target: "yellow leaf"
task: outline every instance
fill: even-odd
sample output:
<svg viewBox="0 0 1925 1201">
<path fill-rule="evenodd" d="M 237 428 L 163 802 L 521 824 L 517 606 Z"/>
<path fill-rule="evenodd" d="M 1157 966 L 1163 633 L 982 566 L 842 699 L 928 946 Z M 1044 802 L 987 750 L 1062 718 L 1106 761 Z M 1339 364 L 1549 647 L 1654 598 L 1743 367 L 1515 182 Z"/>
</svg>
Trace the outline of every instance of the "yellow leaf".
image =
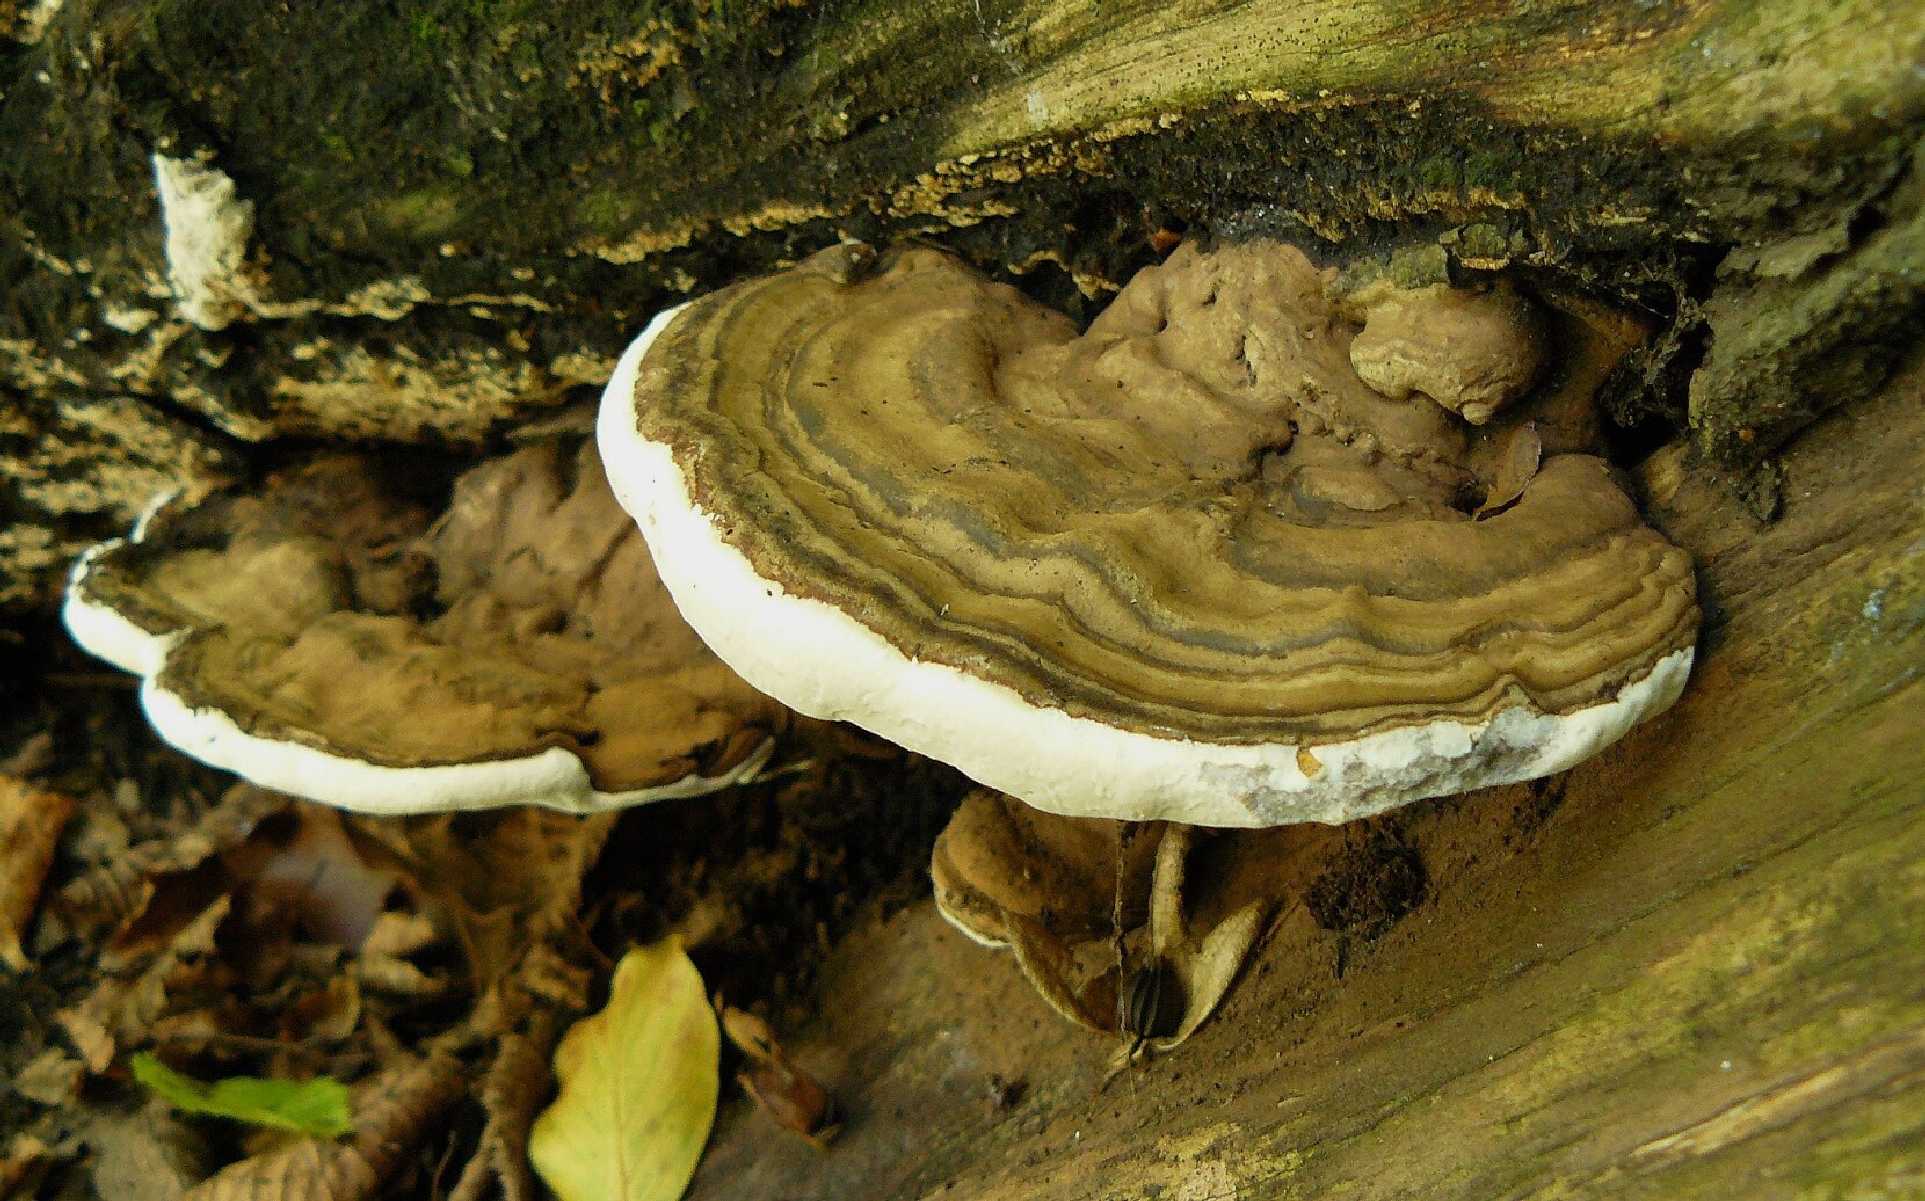
<svg viewBox="0 0 1925 1201">
<path fill-rule="evenodd" d="M 571 1026 L 556 1050 L 554 1062 L 561 1092 L 537 1119 L 530 1134 L 528 1156 L 545 1183 L 563 1201 L 675 1201 L 685 1192 L 712 1126 L 718 1095 L 718 1028 L 700 977 L 675 938 L 629 951 L 617 966 L 607 1007 Z"/>
</svg>

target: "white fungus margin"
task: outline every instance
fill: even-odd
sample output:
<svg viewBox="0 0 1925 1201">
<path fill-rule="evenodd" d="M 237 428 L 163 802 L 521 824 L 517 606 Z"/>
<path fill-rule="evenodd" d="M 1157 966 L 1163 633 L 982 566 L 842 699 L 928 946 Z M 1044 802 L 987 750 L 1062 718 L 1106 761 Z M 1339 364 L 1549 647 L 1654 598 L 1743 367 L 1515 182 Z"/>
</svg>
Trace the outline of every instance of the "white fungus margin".
<svg viewBox="0 0 1925 1201">
<path fill-rule="evenodd" d="M 663 581 L 692 628 L 745 680 L 802 714 L 853 723 L 905 747 L 953 765 L 977 781 L 1048 811 L 1072 816 L 1171 821 L 1221 827 L 1259 827 L 1306 821 L 1340 824 L 1416 800 L 1529 779 L 1574 766 L 1677 700 L 1695 656 L 1691 647 L 1668 654 L 1611 700 L 1561 716 L 1515 706 L 1481 722 L 1443 720 L 1305 748 L 1318 766 L 1307 775 L 1294 744 L 1226 745 L 1142 734 L 1032 704 L 1014 690 L 945 665 L 911 658 L 877 633 L 828 603 L 792 595 L 757 572 L 695 502 L 669 448 L 640 436 L 635 419 L 635 388 L 645 351 L 685 306 L 660 313 L 625 351 L 605 389 L 597 427 L 598 444 L 613 493 L 643 530 Z"/>
</svg>

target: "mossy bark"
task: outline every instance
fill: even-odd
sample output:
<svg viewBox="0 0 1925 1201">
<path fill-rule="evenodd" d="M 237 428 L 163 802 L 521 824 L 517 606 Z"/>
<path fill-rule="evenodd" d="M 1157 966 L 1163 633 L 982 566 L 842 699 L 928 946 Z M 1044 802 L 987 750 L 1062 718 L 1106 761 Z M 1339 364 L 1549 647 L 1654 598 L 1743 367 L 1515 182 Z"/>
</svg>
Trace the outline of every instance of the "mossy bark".
<svg viewBox="0 0 1925 1201">
<path fill-rule="evenodd" d="M 474 444 L 598 381 L 626 336 L 666 300 L 780 263 L 841 237 L 934 239 L 1082 315 L 1153 254 L 1148 234 L 1160 227 L 1220 236 L 1281 232 L 1339 261 L 1413 242 L 1443 247 L 1458 272 L 1513 265 L 1605 292 L 1668 329 L 1613 402 L 1627 422 L 1683 420 L 1686 376 L 1706 361 L 1689 406 L 1702 445 L 1744 467 L 1890 365 L 1876 349 L 1916 333 L 1921 305 L 1914 153 L 1925 108 L 1925 8 L 1863 0 L 1470 3 L 1072 4 L 1062 0 L 808 1 L 424 0 L 406 5 L 269 5 L 250 0 L 37 0 L 0 6 L 0 404 L 134 398 L 192 429 L 206 452 L 292 435 Z M 151 155 L 205 159 L 252 209 L 246 261 L 260 304 L 220 331 L 186 323 L 169 287 Z M 131 506 L 49 506 L 0 477 L 0 506 L 47 554 L 0 553 L 0 602 L 45 602 L 61 556 Z M 109 453 L 89 467 L 101 496 L 134 490 Z M 5 466 L 49 455 L 43 440 L 0 450 Z"/>
</svg>

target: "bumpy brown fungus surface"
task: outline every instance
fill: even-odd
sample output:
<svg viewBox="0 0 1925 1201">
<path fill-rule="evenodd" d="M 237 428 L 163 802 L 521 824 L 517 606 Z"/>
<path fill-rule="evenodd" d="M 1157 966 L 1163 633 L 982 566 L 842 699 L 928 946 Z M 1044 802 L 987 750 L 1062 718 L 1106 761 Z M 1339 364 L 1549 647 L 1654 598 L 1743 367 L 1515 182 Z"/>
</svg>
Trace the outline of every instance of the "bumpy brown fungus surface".
<svg viewBox="0 0 1925 1201">
<path fill-rule="evenodd" d="M 83 560 L 70 587 L 67 621 L 84 646 L 148 678 L 143 701 L 161 734 L 183 749 L 269 786 L 349 807 L 396 812 L 528 802 L 581 810 L 712 790 L 755 771 L 784 712 L 722 665 L 680 618 L 655 572 L 646 546 L 611 495 L 591 445 L 533 445 L 466 472 L 438 517 L 362 457 L 334 456 L 282 474 L 257 494 L 226 493 L 180 513 L 163 509 L 130 541 L 108 544 Z"/>
<path fill-rule="evenodd" d="M 1474 425 L 1487 424 L 1500 409 L 1526 394 L 1543 366 L 1543 330 L 1537 314 L 1515 290 L 1502 284 L 1481 292 L 1438 284 L 1414 289 L 1380 288 L 1350 299 L 1351 306 L 1363 310 L 1363 327 L 1350 344 L 1350 361 L 1358 377 L 1373 389 L 1392 399 L 1405 399 L 1418 392 Z"/>
<path fill-rule="evenodd" d="M 1350 819 L 1415 799 L 1561 770 L 1673 701 L 1688 669 L 1698 618 L 1689 558 L 1644 525 L 1602 458 L 1574 451 L 1567 384 L 1595 382 L 1591 368 L 1560 364 L 1535 400 L 1513 402 L 1483 430 L 1421 397 L 1393 400 L 1367 385 L 1350 364 L 1356 329 L 1325 294 L 1329 279 L 1295 248 L 1259 241 L 1203 253 L 1188 245 L 1135 279 L 1086 332 L 935 251 L 836 247 L 792 271 L 730 287 L 656 323 L 624 359 L 606 394 L 598 438 L 617 494 L 639 521 L 687 618 L 744 677 L 806 714 L 854 721 L 1035 805 L 1067 814 L 1248 826 Z M 1509 430 L 1544 405 L 1540 460 L 1520 487 Z M 1516 494 L 1473 518 L 1493 489 Z"/>
</svg>

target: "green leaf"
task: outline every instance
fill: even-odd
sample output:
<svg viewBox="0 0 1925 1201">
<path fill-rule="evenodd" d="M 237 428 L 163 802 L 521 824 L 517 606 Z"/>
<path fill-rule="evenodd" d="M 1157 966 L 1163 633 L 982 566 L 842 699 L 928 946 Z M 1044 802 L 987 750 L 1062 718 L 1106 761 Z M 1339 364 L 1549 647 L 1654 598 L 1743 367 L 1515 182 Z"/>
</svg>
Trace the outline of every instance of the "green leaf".
<svg viewBox="0 0 1925 1201">
<path fill-rule="evenodd" d="M 131 1064 L 135 1078 L 167 1103 L 186 1112 L 223 1117 L 255 1125 L 279 1128 L 326 1137 L 337 1137 L 352 1130 L 348 1090 L 341 1082 L 325 1077 L 294 1081 L 241 1076 L 219 1079 L 210 1084 L 178 1073 L 149 1053 L 134 1054 Z"/>
<path fill-rule="evenodd" d="M 617 966 L 607 1008 L 576 1023 L 561 1040 L 553 1059 L 561 1091 L 532 1127 L 528 1153 L 533 1166 L 561 1201 L 676 1201 L 687 1188 L 712 1126 L 718 1094 L 719 1029 L 699 975 L 675 938 L 629 951 Z"/>
</svg>

